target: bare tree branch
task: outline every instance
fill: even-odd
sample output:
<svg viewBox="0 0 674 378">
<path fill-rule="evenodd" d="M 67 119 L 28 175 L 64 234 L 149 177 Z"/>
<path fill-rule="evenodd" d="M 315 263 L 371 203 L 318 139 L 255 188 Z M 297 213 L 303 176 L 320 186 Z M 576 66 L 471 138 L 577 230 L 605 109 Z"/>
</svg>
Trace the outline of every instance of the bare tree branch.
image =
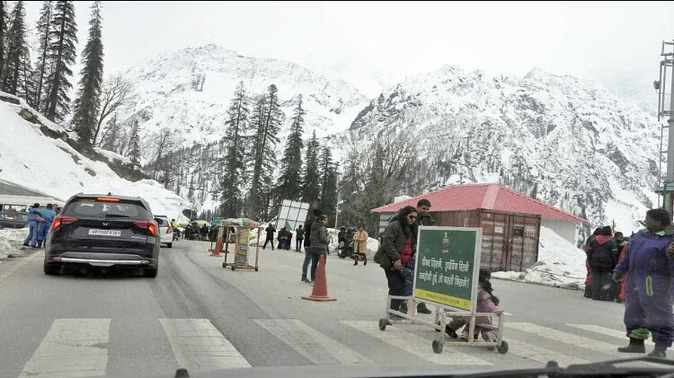
<svg viewBox="0 0 674 378">
<path fill-rule="evenodd" d="M 120 75 L 110 78 L 104 83 L 101 95 L 101 109 L 96 126 L 92 144 L 96 145 L 99 132 L 104 121 L 108 117 L 122 106 L 123 106 L 132 98 L 134 89 L 132 84 L 127 81 Z"/>
</svg>

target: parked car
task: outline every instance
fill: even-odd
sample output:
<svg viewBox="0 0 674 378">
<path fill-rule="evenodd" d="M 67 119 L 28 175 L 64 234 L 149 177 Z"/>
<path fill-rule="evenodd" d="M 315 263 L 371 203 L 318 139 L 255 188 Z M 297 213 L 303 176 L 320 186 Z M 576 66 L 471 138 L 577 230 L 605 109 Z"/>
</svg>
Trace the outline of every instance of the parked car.
<svg viewBox="0 0 674 378">
<path fill-rule="evenodd" d="M 64 265 L 83 265 L 99 267 L 125 267 L 142 268 L 145 277 L 155 278 L 158 271 L 160 240 L 158 226 L 146 201 L 139 197 L 128 197 L 108 195 L 78 194 L 68 200 L 60 213 L 54 220 L 47 237 L 45 248 L 44 273 L 48 275 L 58 275 Z"/>
<path fill-rule="evenodd" d="M 167 216 L 161 215 L 156 215 L 154 219 L 157 223 L 159 228 L 160 236 L 161 243 L 166 245 L 168 248 L 172 248 L 172 242 L 174 238 L 173 235 L 174 231 Z"/>
</svg>

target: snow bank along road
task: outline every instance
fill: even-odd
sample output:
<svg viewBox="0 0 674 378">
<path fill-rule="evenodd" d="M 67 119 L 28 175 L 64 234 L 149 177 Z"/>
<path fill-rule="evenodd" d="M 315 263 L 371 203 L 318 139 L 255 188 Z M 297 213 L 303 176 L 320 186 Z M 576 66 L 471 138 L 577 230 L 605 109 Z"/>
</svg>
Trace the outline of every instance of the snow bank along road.
<svg viewBox="0 0 674 378">
<path fill-rule="evenodd" d="M 329 294 L 338 298 L 338 302 L 322 303 L 303 301 L 300 296 L 310 294 L 311 286 L 300 282 L 300 270 L 303 254 L 287 251 L 260 251 L 260 272 L 222 269 L 222 258 L 209 257 L 208 243 L 180 241 L 171 249 L 162 249 L 159 274 L 156 279 L 121 274 L 76 276 L 45 276 L 42 272 L 42 253 L 38 252 L 11 264 L 0 264 L 0 377 L 65 377 L 109 374 L 143 376 L 173 372 L 179 367 L 198 370 L 260 366 L 323 365 L 329 370 L 344 365 L 390 365 L 394 360 L 401 366 L 421 366 L 432 369 L 478 368 L 540 366 L 552 358 L 563 364 L 602 360 L 618 357 L 615 347 L 625 342 L 622 329 L 622 304 L 584 300 L 581 292 L 496 280 L 493 284 L 505 310 L 513 315 L 507 319 L 506 338 L 510 344 L 510 353 L 503 355 L 476 347 L 446 347 L 441 355 L 433 354 L 430 341 L 437 335 L 431 328 L 412 325 L 395 325 L 382 332 L 377 329 L 377 321 L 382 314 L 387 287 L 383 272 L 374 264 L 354 266 L 331 255 L 327 262 Z M 11 267 L 13 273 L 3 276 L 2 271 Z"/>
</svg>

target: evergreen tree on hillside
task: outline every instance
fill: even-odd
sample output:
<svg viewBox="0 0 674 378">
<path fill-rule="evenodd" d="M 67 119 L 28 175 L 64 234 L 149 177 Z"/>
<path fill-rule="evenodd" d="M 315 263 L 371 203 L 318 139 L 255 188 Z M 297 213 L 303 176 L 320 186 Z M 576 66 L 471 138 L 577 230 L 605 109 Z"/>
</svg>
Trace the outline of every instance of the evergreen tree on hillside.
<svg viewBox="0 0 674 378">
<path fill-rule="evenodd" d="M 108 123 L 106 131 L 102 139 L 101 148 L 110 151 L 117 152 L 117 141 L 120 135 L 120 130 L 119 126 L 117 122 L 117 117 L 115 113 Z"/>
<path fill-rule="evenodd" d="M 288 199 L 297 200 L 301 198 L 302 172 L 302 156 L 301 156 L 303 145 L 303 130 L 305 111 L 302 107 L 302 97 L 300 94 L 298 103 L 295 109 L 291 123 L 290 133 L 287 140 L 283 157 L 281 161 L 281 174 L 276 193 L 279 200 Z"/>
<path fill-rule="evenodd" d="M 30 67 L 30 58 L 26 39 L 25 14 L 24 1 L 17 1 L 10 16 L 10 25 L 5 37 L 6 53 L 6 57 L 3 72 L 2 83 L 0 87 L 3 91 L 26 99 L 30 97 L 30 89 L 26 87 L 26 81 L 29 79 L 25 77 L 26 66 Z"/>
<path fill-rule="evenodd" d="M 45 101 L 46 118 L 56 122 L 62 121 L 70 112 L 70 100 L 68 93 L 72 87 L 70 80 L 73 71 L 69 68 L 75 63 L 76 58 L 77 28 L 73 1 L 56 0 L 49 34 L 49 44 L 47 56 L 50 72 L 46 82 L 47 86 L 47 94 Z"/>
<path fill-rule="evenodd" d="M 132 163 L 136 165 L 140 165 L 141 158 L 140 145 L 139 125 L 137 120 L 134 119 L 129 142 L 129 151 L 128 156 L 131 160 Z"/>
<path fill-rule="evenodd" d="M 49 48 L 52 35 L 50 32 L 52 26 L 53 10 L 53 1 L 44 1 L 40 12 L 40 16 L 37 25 L 37 35 L 39 42 L 39 49 L 37 52 L 37 63 L 34 74 L 35 89 L 35 102 L 33 106 L 38 111 L 44 112 L 44 103 L 46 96 L 46 80 L 50 73 L 48 58 Z"/>
<path fill-rule="evenodd" d="M 276 159 L 274 150 L 278 139 L 278 134 L 284 115 L 280 108 L 276 86 L 272 84 L 268 88 L 268 93 L 259 100 L 253 113 L 253 127 L 255 131 L 253 137 L 250 159 L 252 163 L 253 172 L 248 200 L 249 216 L 257 219 L 268 212 L 269 197 L 272 177 L 276 163 Z"/>
<path fill-rule="evenodd" d="M 236 217 L 240 216 L 242 198 L 241 187 L 244 183 L 246 174 L 245 167 L 245 157 L 247 138 L 246 133 L 249 128 L 249 113 L 248 102 L 243 82 L 240 82 L 231 101 L 228 111 L 228 119 L 226 123 L 227 127 L 225 136 L 223 140 L 225 152 L 224 167 L 224 174 L 221 181 L 222 201 L 222 209 L 224 217 Z"/>
<path fill-rule="evenodd" d="M 320 147 L 314 130 L 312 138 L 308 143 L 305 154 L 305 167 L 302 178 L 302 185 L 301 189 L 302 193 L 302 200 L 312 205 L 312 207 L 318 206 L 318 203 L 320 195 L 320 184 L 319 163 L 318 156 Z"/>
<path fill-rule="evenodd" d="M 337 197 L 337 167 L 332 160 L 330 149 L 325 145 L 322 149 L 320 156 L 320 203 L 319 207 L 329 218 L 329 225 L 334 225 L 334 218 L 336 213 Z"/>
<path fill-rule="evenodd" d="M 7 27 L 7 15 L 8 11 L 7 8 L 7 4 L 5 0 L 0 0 L 0 83 L 3 76 L 3 69 L 5 64 L 6 56 L 5 46 L 5 42 Z"/>
<path fill-rule="evenodd" d="M 91 144 L 95 130 L 99 113 L 101 89 L 103 78 L 103 56 L 101 2 L 96 0 L 91 7 L 91 16 L 88 40 L 82 53 L 82 62 L 84 66 L 80 73 L 81 77 L 77 97 L 74 103 L 74 110 L 73 123 L 81 141 L 87 144 Z"/>
</svg>

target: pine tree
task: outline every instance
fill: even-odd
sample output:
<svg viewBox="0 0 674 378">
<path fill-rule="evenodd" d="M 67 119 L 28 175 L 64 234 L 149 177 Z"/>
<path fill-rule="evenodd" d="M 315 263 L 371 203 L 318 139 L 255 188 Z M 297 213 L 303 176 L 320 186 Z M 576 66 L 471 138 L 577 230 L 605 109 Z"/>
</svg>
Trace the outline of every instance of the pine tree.
<svg viewBox="0 0 674 378">
<path fill-rule="evenodd" d="M 303 143 L 303 131 L 304 117 L 306 113 L 302 106 L 302 97 L 300 94 L 299 100 L 292 119 L 290 133 L 287 140 L 283 157 L 281 161 L 281 174 L 276 192 L 278 197 L 277 200 L 289 199 L 298 200 L 301 196 L 302 153 Z"/>
<path fill-rule="evenodd" d="M 238 217 L 240 214 L 240 208 L 242 200 L 241 187 L 244 181 L 246 172 L 245 171 L 246 132 L 249 128 L 249 113 L 248 102 L 243 82 L 240 82 L 236 90 L 228 111 L 227 130 L 223 141 L 226 153 L 224 163 L 224 175 L 221 182 L 222 200 L 222 208 L 224 217 Z"/>
<path fill-rule="evenodd" d="M 91 144 L 99 113 L 101 89 L 103 78 L 103 57 L 101 4 L 100 1 L 95 1 L 91 7 L 91 16 L 88 40 L 82 53 L 82 62 L 84 66 L 80 73 L 81 77 L 77 98 L 74 103 L 74 111 L 73 122 L 76 131 L 81 141 L 87 144 Z"/>
<path fill-rule="evenodd" d="M 50 34 L 52 18 L 53 18 L 53 6 L 52 1 L 44 1 L 42 7 L 37 25 L 37 33 L 39 40 L 39 47 L 37 61 L 37 65 L 35 70 L 34 79 L 36 88 L 35 95 L 35 104 L 32 106 L 37 110 L 42 112 L 45 110 L 43 106 L 46 96 L 46 78 L 50 75 L 48 55 L 52 34 Z"/>
<path fill-rule="evenodd" d="M 329 218 L 329 224 L 333 224 L 334 220 L 335 211 L 337 203 L 337 168 L 333 162 L 330 150 L 327 146 L 324 146 L 321 151 L 320 160 L 320 203 L 319 207 Z"/>
<path fill-rule="evenodd" d="M 72 88 L 70 81 L 72 74 L 70 67 L 75 63 L 76 58 L 77 28 L 73 1 L 60 0 L 56 2 L 49 32 L 48 65 L 51 71 L 47 79 L 47 96 L 45 100 L 46 118 L 56 122 L 62 121 L 70 112 L 70 100 L 68 93 Z"/>
<path fill-rule="evenodd" d="M 253 126 L 255 130 L 251 150 L 252 154 L 251 158 L 253 169 L 253 174 L 249 196 L 249 215 L 256 218 L 269 212 L 267 208 L 272 176 L 276 162 L 274 149 L 278 140 L 277 134 L 284 116 L 280 108 L 276 86 L 272 84 L 268 88 L 268 93 L 258 101 L 253 116 Z"/>
<path fill-rule="evenodd" d="M 0 0 L 0 83 L 3 76 L 3 70 L 5 63 L 6 58 L 5 43 L 6 34 L 7 26 L 7 4 L 5 0 Z"/>
<path fill-rule="evenodd" d="M 3 75 L 1 87 L 2 90 L 11 94 L 16 95 L 25 99 L 29 93 L 26 87 L 26 79 L 24 76 L 26 65 L 30 65 L 30 58 L 26 40 L 25 14 L 24 1 L 17 1 L 11 14 L 11 23 L 6 35 L 6 59 L 3 71 Z"/>
<path fill-rule="evenodd" d="M 308 143 L 305 154 L 305 167 L 303 175 L 302 188 L 302 200 L 310 204 L 314 207 L 318 206 L 318 202 L 320 195 L 320 180 L 318 155 L 320 147 L 314 130 L 312 138 Z"/>
<path fill-rule="evenodd" d="M 137 120 L 134 120 L 131 132 L 129 144 L 130 144 L 129 152 L 128 156 L 131 160 L 132 163 L 136 165 L 140 165 L 141 158 L 140 145 L 139 125 Z"/>
</svg>

